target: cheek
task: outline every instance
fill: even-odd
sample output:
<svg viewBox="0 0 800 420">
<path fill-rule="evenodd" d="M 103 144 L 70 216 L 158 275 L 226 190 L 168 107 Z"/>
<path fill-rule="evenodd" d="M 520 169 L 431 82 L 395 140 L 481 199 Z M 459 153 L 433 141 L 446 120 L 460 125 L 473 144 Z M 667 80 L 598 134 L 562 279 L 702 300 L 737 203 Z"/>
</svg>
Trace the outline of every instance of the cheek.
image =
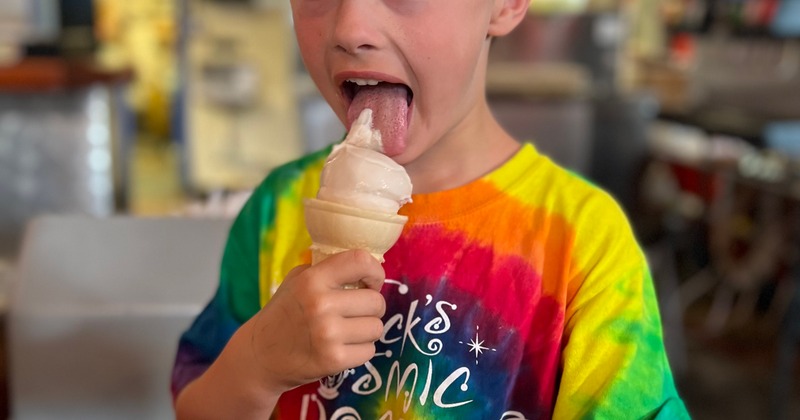
<svg viewBox="0 0 800 420">
<path fill-rule="evenodd" d="M 296 36 L 300 50 L 305 55 L 312 56 L 311 52 L 319 48 L 321 43 L 322 35 L 314 26 L 308 25 L 304 25 L 302 26 L 296 26 L 295 29 Z"/>
<path fill-rule="evenodd" d="M 298 27 L 296 30 L 296 35 L 300 53 L 303 60 L 309 72 L 314 72 L 324 65 L 324 45 L 322 36 L 319 32 L 309 28 Z"/>
<path fill-rule="evenodd" d="M 479 61 L 480 52 L 474 46 L 465 45 L 462 40 L 460 44 L 456 42 L 443 45 L 427 50 L 425 56 L 421 58 L 427 74 L 434 75 L 435 79 L 429 79 L 429 85 L 437 92 L 438 100 L 444 99 L 449 102 L 453 102 L 452 106 L 459 107 L 463 103 L 465 95 L 471 94 L 470 86 L 477 82 L 475 78 L 475 71 Z"/>
</svg>

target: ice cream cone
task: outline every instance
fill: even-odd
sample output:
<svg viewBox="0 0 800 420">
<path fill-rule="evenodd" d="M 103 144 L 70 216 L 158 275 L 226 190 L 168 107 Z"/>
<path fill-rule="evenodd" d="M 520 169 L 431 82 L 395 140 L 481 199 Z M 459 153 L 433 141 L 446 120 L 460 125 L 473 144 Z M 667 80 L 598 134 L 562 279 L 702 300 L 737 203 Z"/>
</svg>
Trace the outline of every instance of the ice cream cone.
<svg viewBox="0 0 800 420">
<path fill-rule="evenodd" d="M 332 255 L 351 249 L 361 249 L 370 252 L 378 261 L 383 262 L 383 254 L 395 244 L 401 233 L 404 225 L 407 220 L 406 216 L 385 213 L 357 208 L 319 199 L 310 198 L 305 200 L 305 217 L 307 228 L 312 240 L 312 265 L 317 263 Z"/>
</svg>

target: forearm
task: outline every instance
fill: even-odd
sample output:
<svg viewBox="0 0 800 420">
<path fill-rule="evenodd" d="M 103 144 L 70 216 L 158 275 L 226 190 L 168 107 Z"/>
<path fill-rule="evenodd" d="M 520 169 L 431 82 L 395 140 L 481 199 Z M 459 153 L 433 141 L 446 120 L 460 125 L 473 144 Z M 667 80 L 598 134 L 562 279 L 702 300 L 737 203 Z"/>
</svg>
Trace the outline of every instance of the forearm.
<svg viewBox="0 0 800 420">
<path fill-rule="evenodd" d="M 262 369 L 259 369 L 249 345 L 249 333 L 250 323 L 246 323 L 232 338 L 221 354 L 205 373 L 185 387 L 178 396 L 175 403 L 176 419 L 267 419 L 271 415 L 281 393 L 268 386 L 266 379 L 261 377 Z"/>
</svg>

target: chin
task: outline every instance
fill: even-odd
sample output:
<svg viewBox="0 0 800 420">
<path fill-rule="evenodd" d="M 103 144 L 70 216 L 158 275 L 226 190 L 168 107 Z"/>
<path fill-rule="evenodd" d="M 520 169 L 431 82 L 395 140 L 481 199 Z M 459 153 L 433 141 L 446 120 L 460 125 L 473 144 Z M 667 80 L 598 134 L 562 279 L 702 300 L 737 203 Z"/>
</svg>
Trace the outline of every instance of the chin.
<svg viewBox="0 0 800 420">
<path fill-rule="evenodd" d="M 412 163 L 420 157 L 420 154 L 415 151 L 412 145 L 406 144 L 402 152 L 391 155 L 386 154 L 401 166 L 405 166 Z"/>
</svg>

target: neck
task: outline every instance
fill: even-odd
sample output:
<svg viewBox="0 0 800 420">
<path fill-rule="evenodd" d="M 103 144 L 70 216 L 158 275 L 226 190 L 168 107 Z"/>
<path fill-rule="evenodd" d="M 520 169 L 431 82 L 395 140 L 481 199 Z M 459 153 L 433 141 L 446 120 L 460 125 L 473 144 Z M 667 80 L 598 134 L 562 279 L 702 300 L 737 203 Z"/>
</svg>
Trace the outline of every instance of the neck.
<svg viewBox="0 0 800 420">
<path fill-rule="evenodd" d="M 455 127 L 422 157 L 409 164 L 405 167 L 412 181 L 415 194 L 435 192 L 455 188 L 480 178 L 503 164 L 518 151 L 520 144 L 507 133 L 494 118 L 485 101 L 482 101 L 465 119 L 463 123 Z"/>
</svg>

